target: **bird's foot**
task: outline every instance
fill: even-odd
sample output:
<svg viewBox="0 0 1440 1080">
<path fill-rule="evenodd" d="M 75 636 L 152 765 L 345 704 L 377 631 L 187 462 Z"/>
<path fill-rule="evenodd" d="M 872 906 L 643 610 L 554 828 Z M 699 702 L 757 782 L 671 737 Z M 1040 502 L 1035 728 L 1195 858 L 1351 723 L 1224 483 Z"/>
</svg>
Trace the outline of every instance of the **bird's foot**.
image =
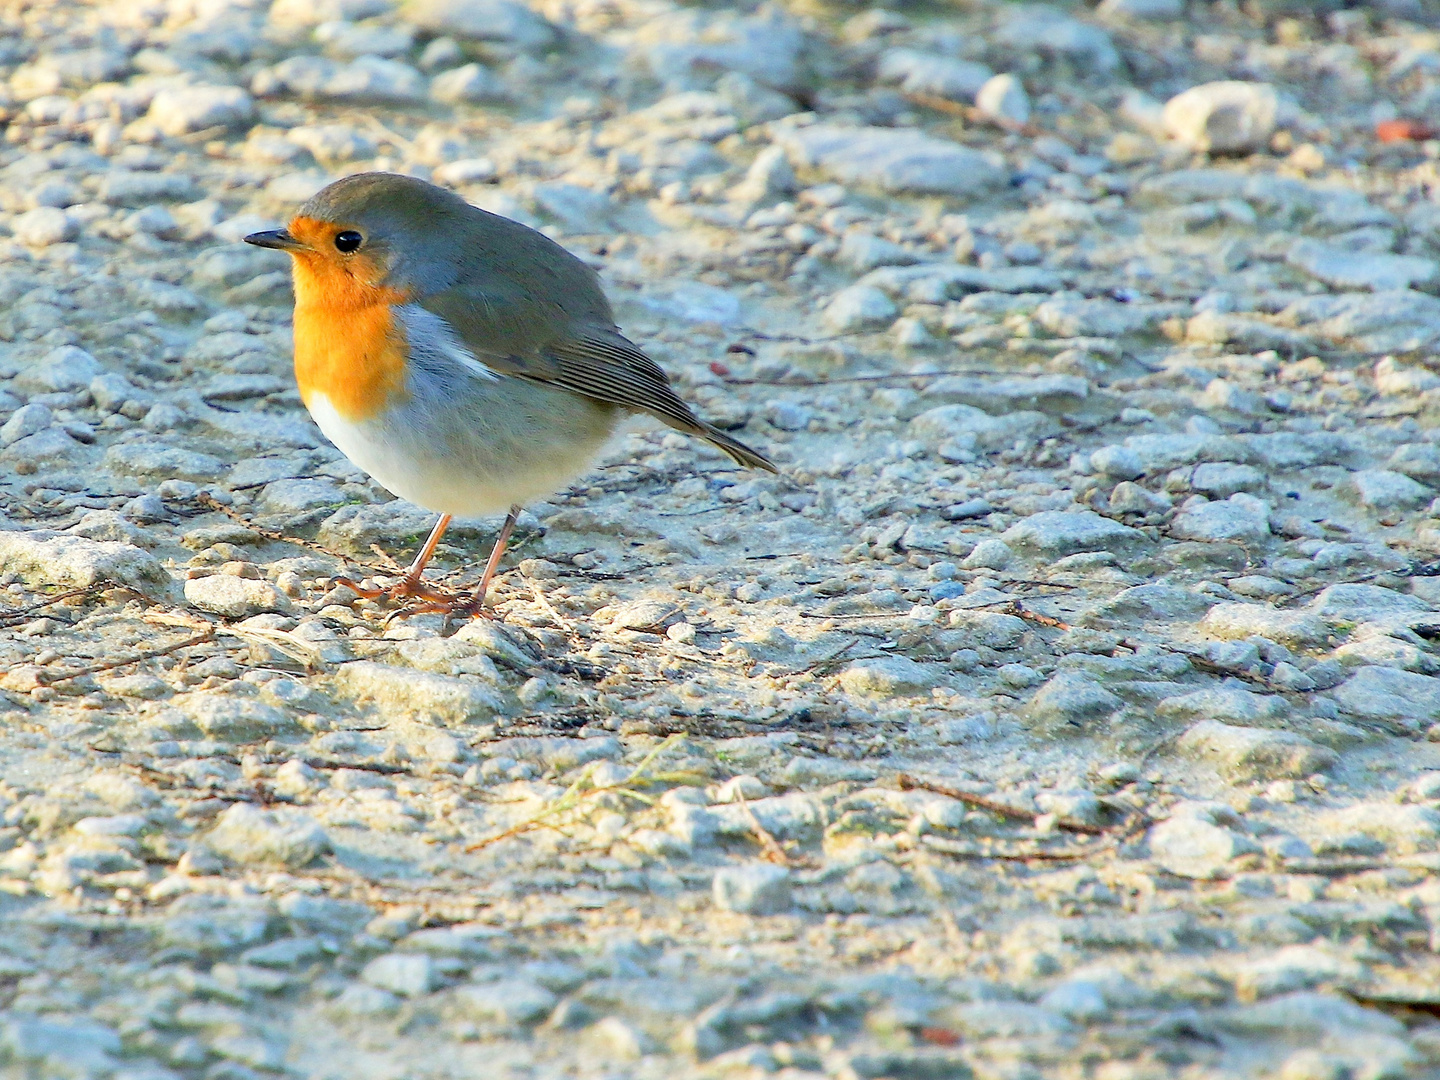
<svg viewBox="0 0 1440 1080">
<path fill-rule="evenodd" d="M 453 594 L 426 583 L 420 575 L 406 574 L 393 584 L 373 589 L 346 577 L 331 578 L 330 586 L 346 586 L 363 599 L 372 600 L 402 601 L 417 600 L 432 604 L 447 605 L 466 599 L 465 594 Z"/>
</svg>

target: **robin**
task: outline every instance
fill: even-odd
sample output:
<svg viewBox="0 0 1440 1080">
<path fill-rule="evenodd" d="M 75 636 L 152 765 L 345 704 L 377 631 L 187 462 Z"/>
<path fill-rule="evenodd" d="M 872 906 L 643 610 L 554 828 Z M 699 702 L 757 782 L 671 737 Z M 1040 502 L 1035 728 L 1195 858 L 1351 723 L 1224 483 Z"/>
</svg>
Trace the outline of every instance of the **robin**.
<svg viewBox="0 0 1440 1080">
<path fill-rule="evenodd" d="M 348 458 L 393 494 L 441 515 L 404 576 L 388 589 L 370 590 L 340 579 L 364 597 L 416 598 L 416 609 L 479 614 L 523 502 L 553 493 L 584 472 L 624 418 L 639 411 L 711 443 L 744 467 L 776 471 L 768 459 L 702 419 L 677 395 L 661 368 L 620 332 L 595 272 L 557 243 L 518 222 L 476 208 L 449 191 L 410 176 L 365 172 L 334 182 L 309 199 L 285 228 L 251 234 L 244 241 L 291 255 L 294 285 L 294 367 L 301 399 L 320 429 Z M 427 585 L 421 576 L 454 515 L 487 515 L 509 508 L 479 584 L 469 597 L 454 596 Z"/>
</svg>

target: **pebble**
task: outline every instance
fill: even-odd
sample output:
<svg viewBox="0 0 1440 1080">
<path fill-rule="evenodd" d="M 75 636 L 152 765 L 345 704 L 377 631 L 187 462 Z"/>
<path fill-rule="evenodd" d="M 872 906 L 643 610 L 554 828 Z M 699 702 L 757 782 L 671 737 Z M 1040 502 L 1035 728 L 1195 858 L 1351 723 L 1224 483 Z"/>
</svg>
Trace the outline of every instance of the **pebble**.
<svg viewBox="0 0 1440 1080">
<path fill-rule="evenodd" d="M 993 75 L 986 80 L 976 93 L 974 99 L 976 107 L 988 115 L 1017 124 L 1024 124 L 1029 121 L 1032 107 L 1024 85 L 1018 77 L 1009 73 Z"/>
<path fill-rule="evenodd" d="M 205 845 L 225 858 L 242 865 L 259 865 L 272 864 L 292 868 L 303 867 L 330 850 L 330 842 L 323 829 L 308 815 L 284 808 L 261 810 L 247 803 L 236 803 L 219 816 L 215 826 L 205 837 Z"/>
<path fill-rule="evenodd" d="M 235 619 L 245 618 L 266 612 L 289 613 L 295 609 L 287 596 L 269 582 L 259 581 L 222 573 L 186 581 L 184 589 L 186 600 L 200 610 Z"/>
<path fill-rule="evenodd" d="M 1202 152 L 1230 153 L 1252 151 L 1265 146 L 1276 129 L 1279 101 L 1275 89 L 1268 84 L 1237 81 L 1221 81 L 1195 86 L 1171 98 L 1164 106 L 1163 121 L 1169 135 L 1189 149 Z"/>
<path fill-rule="evenodd" d="M 724 868 L 716 872 L 713 884 L 713 899 L 717 908 L 742 914 L 755 915 L 774 915 L 787 910 L 791 904 L 791 873 L 783 867 L 770 864 L 759 863 L 745 866 Z"/>
</svg>

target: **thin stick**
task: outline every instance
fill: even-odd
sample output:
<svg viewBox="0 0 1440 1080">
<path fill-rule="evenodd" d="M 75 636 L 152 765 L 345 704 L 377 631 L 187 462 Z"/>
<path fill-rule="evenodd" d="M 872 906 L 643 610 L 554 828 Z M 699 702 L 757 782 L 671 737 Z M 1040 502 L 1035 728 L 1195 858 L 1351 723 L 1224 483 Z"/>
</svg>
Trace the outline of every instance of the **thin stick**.
<svg viewBox="0 0 1440 1080">
<path fill-rule="evenodd" d="M 20 609 L 9 611 L 0 611 L 0 622 L 18 621 L 33 613 L 73 597 L 85 595 L 108 588 L 114 587 L 113 583 L 106 580 L 86 587 L 73 589 Z"/>
<path fill-rule="evenodd" d="M 373 566 L 357 562 L 351 556 L 332 550 L 312 541 L 286 535 L 277 531 L 263 528 L 233 509 L 220 503 L 206 492 L 199 492 L 195 498 L 197 503 L 206 508 L 223 514 L 260 536 L 273 541 L 287 543 L 333 557 L 345 563 L 351 563 L 371 572 L 387 573 L 400 567 L 391 560 L 391 568 Z"/>
<path fill-rule="evenodd" d="M 969 805 L 1015 820 L 1034 820 L 1038 815 L 1033 812 L 1005 804 L 975 793 L 929 781 L 902 773 L 896 778 L 901 790 L 924 790 L 955 799 Z M 1066 831 L 1088 835 L 1107 835 L 1107 829 L 1066 818 L 1056 818 L 1057 827 Z"/>
<path fill-rule="evenodd" d="M 764 857 L 769 861 L 785 867 L 793 866 L 793 862 L 778 841 L 761 823 L 737 784 L 735 791 L 737 801 L 748 820 L 765 853 Z"/>
<path fill-rule="evenodd" d="M 556 623 L 563 630 L 568 634 L 573 634 L 575 630 L 575 625 L 558 611 L 545 593 L 539 586 L 535 579 L 527 577 L 525 580 L 537 602 Z"/>
<path fill-rule="evenodd" d="M 171 653 L 212 640 L 216 630 L 212 628 L 175 644 L 136 654 L 127 657 L 66 672 L 55 677 L 42 670 L 38 676 L 40 681 L 51 686 L 85 676 L 137 663 Z"/>
</svg>

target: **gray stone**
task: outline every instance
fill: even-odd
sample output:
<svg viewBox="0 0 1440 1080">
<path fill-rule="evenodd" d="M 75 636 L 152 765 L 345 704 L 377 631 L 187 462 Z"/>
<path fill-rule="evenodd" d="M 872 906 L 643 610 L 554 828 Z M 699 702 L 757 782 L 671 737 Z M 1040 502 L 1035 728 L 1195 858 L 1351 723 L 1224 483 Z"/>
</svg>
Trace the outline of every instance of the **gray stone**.
<svg viewBox="0 0 1440 1080">
<path fill-rule="evenodd" d="M 918 663 L 901 655 L 854 662 L 841 673 L 839 680 L 842 689 L 851 694 L 878 698 L 926 694 L 939 682 L 940 672 L 932 666 Z"/>
<path fill-rule="evenodd" d="M 189 176 L 173 173 L 138 172 L 115 168 L 103 176 L 98 193 L 102 200 L 113 205 L 140 207 L 163 201 L 182 201 L 194 199 L 198 193 L 194 182 Z"/>
<path fill-rule="evenodd" d="M 402 953 L 396 952 L 378 956 L 365 965 L 361 972 L 361 978 L 368 984 L 391 992 L 403 997 L 420 997 L 436 989 L 440 984 L 440 976 L 431 957 L 423 953 Z"/>
<path fill-rule="evenodd" d="M 4 424 L 0 426 L 0 446 L 7 446 L 50 427 L 54 417 L 52 412 L 47 406 L 34 401 L 16 410 Z"/>
<path fill-rule="evenodd" d="M 1004 173 L 981 154 L 957 144 L 910 129 L 873 128 L 818 124 L 777 133 L 776 139 L 799 165 L 824 168 L 843 181 L 873 185 L 885 191 L 960 195 L 998 186 L 1004 179 Z"/>
<path fill-rule="evenodd" d="M 1136 620 L 1156 620 L 1161 621 L 1192 620 L 1202 615 L 1214 604 L 1214 600 L 1185 588 L 1159 582 L 1155 582 L 1124 589 L 1094 610 L 1094 617 L 1131 624 Z"/>
<path fill-rule="evenodd" d="M 334 678 L 337 691 L 363 702 L 373 703 L 385 715 L 400 715 L 434 723 L 458 725 L 471 721 L 491 718 L 502 706 L 502 701 L 494 689 L 471 677 L 451 677 L 368 661 L 357 661 L 340 666 Z"/>
<path fill-rule="evenodd" d="M 788 910 L 791 902 L 791 874 L 785 867 L 764 863 L 758 863 L 737 867 L 727 867 L 717 871 L 713 880 L 713 897 L 715 906 L 723 910 L 752 915 L 772 915 Z"/>
<path fill-rule="evenodd" d="M 216 690 L 195 692 L 176 699 L 176 707 L 184 712 L 205 736 L 228 742 L 255 742 L 296 731 L 298 726 L 293 719 L 281 710 L 250 697 Z"/>
<path fill-rule="evenodd" d="M 1125 19 L 1164 21 L 1181 18 L 1184 13 L 1184 0 L 1102 0 L 1096 11 L 1103 15 Z"/>
<path fill-rule="evenodd" d="M 1310 612 L 1277 609 L 1264 604 L 1234 603 L 1219 603 L 1209 611 L 1201 622 L 1200 629 L 1212 636 L 1224 639 L 1240 639 L 1259 636 L 1291 646 L 1308 647 L 1325 644 L 1330 630 L 1324 620 Z"/>
<path fill-rule="evenodd" d="M 994 39 L 1016 51 L 1037 52 L 1047 56 L 1068 59 L 1083 71 L 1107 73 L 1120 66 L 1120 56 L 1107 32 L 1048 5 L 1040 4 L 1015 5 L 996 30 Z"/>
<path fill-rule="evenodd" d="M 1282 1034 L 1287 1037 L 1321 1038 L 1337 1032 L 1396 1037 L 1405 1034 L 1405 1027 L 1400 1020 L 1374 1008 L 1366 1008 L 1339 994 L 1301 991 L 1257 1003 L 1234 1006 L 1215 1014 L 1215 1022 L 1224 1029 L 1244 1033 Z"/>
<path fill-rule="evenodd" d="M 477 1020 L 519 1025 L 532 1025 L 546 1018 L 556 1006 L 558 999 L 555 994 L 534 982 L 523 979 L 504 979 L 496 982 L 461 986 L 454 991 L 452 1000 L 457 1012 Z"/>
<path fill-rule="evenodd" d="M 243 865 L 276 865 L 296 869 L 305 866 L 331 850 L 329 839 L 322 828 L 307 814 L 288 808 L 262 810 L 248 803 L 236 803 L 224 812 L 205 839 L 208 846 L 217 853 L 233 862 Z"/>
<path fill-rule="evenodd" d="M 1130 448 L 1118 445 L 1108 445 L 1091 453 L 1091 467 L 1101 474 L 1121 480 L 1133 480 L 1144 475 L 1145 470 L 1138 455 Z"/>
<path fill-rule="evenodd" d="M 10 231 L 16 240 L 30 247 L 41 248 L 73 240 L 79 233 L 78 222 L 57 207 L 42 206 L 16 215 L 10 222 Z"/>
<path fill-rule="evenodd" d="M 11 1061 L 33 1068 L 37 1075 L 68 1078 L 83 1078 L 109 1076 L 121 1065 L 117 1057 L 122 1051 L 121 1038 L 112 1028 L 92 1020 L 13 1014 L 0 1028 L 0 1046 Z"/>
<path fill-rule="evenodd" d="M 98 361 L 87 351 L 77 346 L 64 345 L 50 351 L 37 363 L 21 371 L 16 380 L 17 385 L 23 388 L 47 392 L 77 391 L 88 387 L 90 383 L 102 370 Z"/>
<path fill-rule="evenodd" d="M 225 574 L 217 574 L 186 581 L 184 589 L 186 600 L 198 609 L 234 619 L 245 618 L 265 612 L 289 613 L 294 610 L 293 603 L 270 582 Z"/>
<path fill-rule="evenodd" d="M 985 568 L 990 569 L 1003 569 L 1011 563 L 1014 554 L 1009 545 L 999 538 L 992 537 L 979 542 L 961 564 L 964 568 L 971 569 Z"/>
<path fill-rule="evenodd" d="M 1150 544 L 1145 534 L 1088 510 L 1074 511 L 1043 511 L 1021 520 L 1007 530 L 1002 537 L 1013 549 L 1026 556 L 1042 558 L 1057 558 L 1081 552 L 1106 550 L 1117 554 L 1133 552 Z"/>
<path fill-rule="evenodd" d="M 1399 472 L 1381 469 L 1357 471 L 1351 475 L 1350 480 L 1356 497 L 1361 504 L 1377 511 L 1400 509 L 1413 509 L 1426 504 L 1435 497 L 1434 490 Z"/>
<path fill-rule="evenodd" d="M 217 127 L 228 128 L 247 123 L 254 115 L 254 103 L 247 91 L 235 86 L 201 85 L 162 90 L 152 99 L 148 117 L 166 135 L 177 136 Z"/>
<path fill-rule="evenodd" d="M 1199 759 L 1213 762 L 1223 774 L 1235 781 L 1249 781 L 1291 777 L 1302 778 L 1327 769 L 1339 761 L 1336 753 L 1291 732 L 1235 726 L 1206 718 L 1185 731 L 1178 744 L 1181 751 Z"/>
<path fill-rule="evenodd" d="M 880 81 L 899 85 L 903 92 L 928 95 L 957 101 L 972 102 L 994 73 L 981 64 L 906 48 L 893 48 L 882 54 L 877 65 L 877 74 Z"/>
<path fill-rule="evenodd" d="M 1280 313 L 1280 322 L 1296 325 L 1335 344 L 1373 355 L 1419 351 L 1431 348 L 1440 340 L 1440 298 L 1406 288 L 1374 293 L 1348 293 L 1336 296 L 1316 296 L 1296 301 Z"/>
<path fill-rule="evenodd" d="M 1440 263 L 1425 257 L 1359 251 L 1305 238 L 1296 242 L 1287 254 L 1287 262 L 1336 289 L 1369 289 L 1373 291 L 1404 289 L 1433 282 L 1440 270 Z"/>
<path fill-rule="evenodd" d="M 1389 848 L 1402 854 L 1434 850 L 1440 840 L 1440 811 L 1416 804 L 1398 804 L 1387 802 L 1362 802 L 1325 815 L 1324 823 L 1328 834 L 1342 836 L 1351 833 L 1358 833 L 1383 843 Z"/>
<path fill-rule="evenodd" d="M 445 104 L 473 103 L 504 100 L 509 97 L 508 89 L 501 79 L 481 64 L 471 63 L 439 74 L 432 79 L 429 92 L 432 100 Z"/>
<path fill-rule="evenodd" d="M 1440 678 L 1390 667 L 1364 666 L 1332 692 L 1335 701 L 1350 714 L 1361 718 L 1396 722 L 1411 730 L 1440 717 Z"/>
<path fill-rule="evenodd" d="M 1020 439 L 1037 439 L 1046 437 L 1058 429 L 1057 421 L 1041 412 L 1021 409 L 994 416 L 972 405 L 954 404 L 929 409 L 914 418 L 909 425 L 910 436 L 924 443 L 943 459 L 956 460 L 958 454 L 1007 448 Z"/>
<path fill-rule="evenodd" d="M 975 106 L 984 113 L 1001 120 L 1016 124 L 1028 123 L 1031 112 L 1031 104 L 1023 83 L 1017 76 L 1009 73 L 1001 73 L 987 79 L 975 95 Z"/>
<path fill-rule="evenodd" d="M 1265 488 L 1266 476 L 1253 466 L 1226 462 L 1206 462 L 1197 466 L 1190 480 L 1190 488 L 1214 499 L 1225 499 L 1239 492 L 1251 492 Z"/>
<path fill-rule="evenodd" d="M 1122 707 L 1121 700 L 1098 683 L 1082 674 L 1062 671 L 1043 684 L 1023 710 L 1030 724 L 1046 734 L 1077 734 L 1108 717 Z"/>
<path fill-rule="evenodd" d="M 298 514 L 322 507 L 335 505 L 344 501 L 346 497 L 334 484 L 326 480 L 304 479 L 283 479 L 267 484 L 261 494 L 260 505 L 266 512 L 284 514 Z"/>
<path fill-rule="evenodd" d="M 1358 623 L 1368 618 L 1425 611 L 1430 609 L 1426 603 L 1416 596 L 1377 586 L 1358 583 L 1343 583 L 1326 587 L 1310 604 L 1311 610 L 1326 620 L 1336 622 Z"/>
<path fill-rule="evenodd" d="M 1163 119 L 1169 135 L 1190 149 L 1203 152 L 1241 152 L 1264 148 L 1275 130 L 1279 108 L 1278 94 L 1270 84 L 1233 81 L 1221 81 L 1193 87 L 1170 99 L 1165 105 Z"/>
<path fill-rule="evenodd" d="M 1175 538 L 1211 542 L 1229 541 L 1249 545 L 1262 544 L 1271 534 L 1269 523 L 1269 506 L 1264 501 L 1243 493 L 1238 493 L 1223 501 L 1186 504 L 1171 523 L 1170 532 Z"/>
<path fill-rule="evenodd" d="M 208 454 L 166 445 L 155 441 L 138 441 L 113 444 L 105 453 L 105 464 L 118 473 L 167 480 L 179 479 L 195 482 L 206 482 L 218 479 L 225 471 L 226 467 L 220 459 Z"/>
<path fill-rule="evenodd" d="M 423 29 L 437 35 L 446 35 L 467 40 L 502 42 L 540 51 L 556 42 L 558 35 L 556 28 L 525 5 L 511 0 L 411 0 L 406 9 L 407 18 Z"/>
<path fill-rule="evenodd" d="M 825 323 L 834 331 L 840 333 L 852 333 L 881 329 L 889 325 L 899 312 L 896 304 L 882 291 L 874 287 L 857 284 L 841 290 L 833 296 L 824 311 Z"/>
<path fill-rule="evenodd" d="M 1178 876 L 1199 879 L 1209 879 L 1225 875 L 1232 860 L 1240 856 L 1258 852 L 1260 847 L 1242 834 L 1217 824 L 1201 815 L 1182 812 L 1149 829 L 1148 840 L 1152 859 L 1161 867 Z"/>
<path fill-rule="evenodd" d="M 143 588 L 169 584 L 170 579 L 162 564 L 146 551 L 127 543 L 91 540 L 78 536 L 41 531 L 27 532 L 0 532 L 0 566 L 32 583 L 86 588 L 106 579 Z"/>
</svg>

